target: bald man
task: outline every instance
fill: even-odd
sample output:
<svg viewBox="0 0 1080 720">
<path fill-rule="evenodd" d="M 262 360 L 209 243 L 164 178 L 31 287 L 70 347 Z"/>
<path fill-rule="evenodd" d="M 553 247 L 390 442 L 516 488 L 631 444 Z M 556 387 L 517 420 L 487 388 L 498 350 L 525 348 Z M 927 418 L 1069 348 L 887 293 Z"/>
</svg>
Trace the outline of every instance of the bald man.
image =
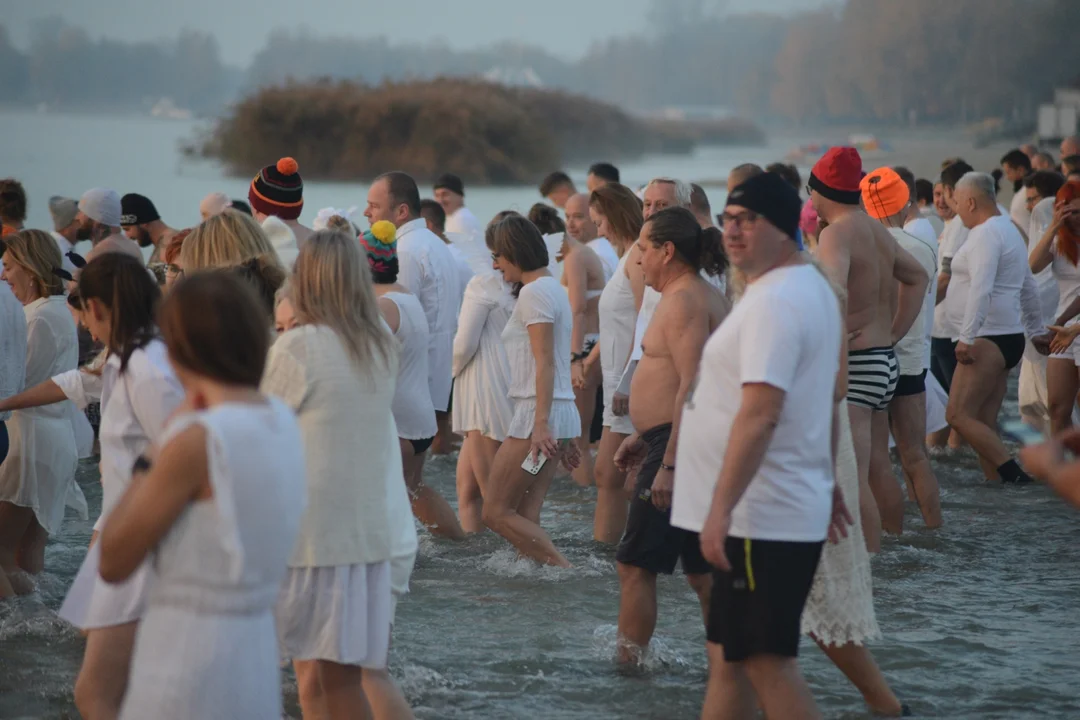
<svg viewBox="0 0 1080 720">
<path fill-rule="evenodd" d="M 577 193 L 569 197 L 564 208 L 566 219 L 566 232 L 572 238 L 586 245 L 598 255 L 603 266 L 605 284 L 610 280 L 619 264 L 619 257 L 611 243 L 605 238 L 598 236 L 598 231 L 589 214 L 589 195 L 581 193 Z"/>
<path fill-rule="evenodd" d="M 969 237 L 952 260 L 952 276 L 945 297 L 946 311 L 957 323 L 955 358 L 958 362 L 951 387 L 947 412 L 948 423 L 976 450 L 986 479 L 1015 484 L 1031 483 L 1031 479 L 1009 454 L 998 434 L 997 417 L 1005 394 L 1008 374 L 1022 360 L 1026 334 L 1041 354 L 1047 354 L 1049 337 L 1044 329 L 1037 287 L 1029 267 L 1028 254 L 1023 237 L 1012 221 L 998 209 L 994 179 L 985 173 L 968 172 L 955 184 L 954 205 L 964 226 L 969 229 Z"/>
<path fill-rule="evenodd" d="M 1064 158 L 1080 154 L 1080 136 L 1071 136 L 1063 139 L 1060 146 L 1060 156 Z"/>
<path fill-rule="evenodd" d="M 752 163 L 746 163 L 733 168 L 730 172 L 727 181 L 727 190 L 729 194 L 739 185 L 745 182 L 752 177 L 764 173 L 764 169 L 757 165 Z"/>
</svg>

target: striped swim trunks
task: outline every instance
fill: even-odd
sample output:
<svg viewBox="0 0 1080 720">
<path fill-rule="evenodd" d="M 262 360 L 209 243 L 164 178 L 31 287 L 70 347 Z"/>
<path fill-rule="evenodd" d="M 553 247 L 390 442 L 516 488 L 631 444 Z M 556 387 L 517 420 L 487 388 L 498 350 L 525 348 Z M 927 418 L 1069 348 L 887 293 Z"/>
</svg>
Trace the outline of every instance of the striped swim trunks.
<svg viewBox="0 0 1080 720">
<path fill-rule="evenodd" d="M 885 411 L 893 398 L 899 378 L 899 369 L 898 362 L 892 347 L 881 347 L 848 352 L 848 384 L 847 401 L 852 404 L 875 411 Z"/>
</svg>

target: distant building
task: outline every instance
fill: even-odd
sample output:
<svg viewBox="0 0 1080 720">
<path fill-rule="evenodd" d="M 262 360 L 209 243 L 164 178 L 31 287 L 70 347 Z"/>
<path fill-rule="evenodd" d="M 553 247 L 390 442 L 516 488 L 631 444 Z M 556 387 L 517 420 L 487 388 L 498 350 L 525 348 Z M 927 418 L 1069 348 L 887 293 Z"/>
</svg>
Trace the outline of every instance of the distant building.
<svg viewBox="0 0 1080 720">
<path fill-rule="evenodd" d="M 1053 103 L 1041 104 L 1038 111 L 1037 136 L 1040 143 L 1055 143 L 1068 136 L 1077 135 L 1080 115 L 1080 88 L 1076 87 L 1056 89 Z"/>
</svg>

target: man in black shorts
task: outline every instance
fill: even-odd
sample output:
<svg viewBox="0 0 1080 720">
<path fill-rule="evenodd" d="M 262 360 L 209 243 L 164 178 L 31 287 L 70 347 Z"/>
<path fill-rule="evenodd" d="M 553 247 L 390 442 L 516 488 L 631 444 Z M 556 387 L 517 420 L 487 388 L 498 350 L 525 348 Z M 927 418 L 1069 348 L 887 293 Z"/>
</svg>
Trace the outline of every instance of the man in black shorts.
<svg viewBox="0 0 1080 720">
<path fill-rule="evenodd" d="M 710 673 L 703 717 L 753 717 L 755 696 L 766 717 L 794 720 L 820 717 L 797 663 L 801 616 L 835 509 L 843 509 L 843 497 L 836 489 L 832 447 L 839 428 L 837 410 L 844 393 L 837 381 L 842 350 L 843 325 L 837 296 L 825 276 L 802 257 L 796 237 L 801 205 L 796 191 L 776 175 L 764 174 L 744 182 L 729 195 L 724 214 L 724 240 L 731 262 L 747 276 L 747 290 L 740 302 L 704 346 L 695 387 L 682 414 L 682 430 L 677 447 L 672 524 L 689 531 L 699 531 L 702 554 L 715 568 L 707 626 Z"/>
<path fill-rule="evenodd" d="M 642 230 L 640 245 L 646 285 L 661 293 L 659 303 L 644 333 L 641 356 L 631 382 L 630 417 L 636 432 L 628 437 L 614 457 L 621 470 L 640 462 L 625 532 L 616 553 L 620 585 L 619 637 L 618 662 L 640 663 L 651 639 L 657 619 L 656 575 L 673 573 L 680 558 L 688 581 L 698 595 L 704 613 L 708 606 L 711 567 L 702 558 L 696 533 L 671 526 L 670 513 L 676 446 L 684 404 L 693 384 L 703 345 L 731 308 L 724 294 L 700 276 L 703 264 L 715 275 L 720 257 L 710 239 L 716 231 L 702 232 L 692 213 L 683 207 L 669 207 L 650 216 Z"/>
</svg>

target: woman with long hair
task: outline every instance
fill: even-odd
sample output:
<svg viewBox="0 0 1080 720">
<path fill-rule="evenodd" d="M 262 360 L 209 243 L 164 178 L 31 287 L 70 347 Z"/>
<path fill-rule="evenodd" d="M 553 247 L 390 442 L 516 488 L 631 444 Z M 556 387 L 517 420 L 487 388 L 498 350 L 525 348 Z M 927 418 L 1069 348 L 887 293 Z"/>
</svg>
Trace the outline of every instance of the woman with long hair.
<svg viewBox="0 0 1080 720">
<path fill-rule="evenodd" d="M 82 716 L 91 720 L 116 717 L 125 692 L 137 624 L 143 613 L 150 580 L 149 564 L 142 565 L 126 582 L 115 586 L 102 581 L 98 573 L 100 548 L 95 540 L 130 482 L 134 460 L 162 437 L 167 419 L 180 405 L 184 394 L 169 362 L 166 347 L 157 336 L 154 313 L 162 292 L 139 260 L 124 254 L 106 253 L 91 261 L 80 273 L 78 288 L 83 320 L 94 338 L 106 346 L 107 360 L 99 370 L 72 370 L 55 376 L 1 403 L 0 407 L 33 407 L 69 398 L 79 408 L 100 400 L 102 411 L 100 428 L 102 508 L 91 539 L 91 546 L 60 609 L 59 616 L 88 634 L 83 663 L 75 687 L 75 700 Z"/>
<path fill-rule="evenodd" d="M 416 296 L 398 282 L 398 264 L 394 225 L 387 221 L 378 221 L 358 239 L 365 252 L 373 280 L 380 313 L 400 345 L 400 362 L 392 408 L 398 433 L 405 479 L 414 515 L 434 534 L 453 539 L 463 539 L 464 533 L 452 509 L 442 496 L 423 482 L 423 470 L 427 452 L 434 440 L 438 429 L 431 394 L 425 384 L 428 374 L 429 331 L 423 308 Z"/>
<path fill-rule="evenodd" d="M 487 272 L 475 274 L 466 287 L 453 346 L 453 373 L 458 401 L 453 408 L 453 430 L 464 437 L 458 460 L 456 478 L 459 518 L 464 531 L 473 533 L 483 530 L 481 488 L 485 485 L 498 449 L 506 437 L 513 414 L 513 406 L 509 396 L 510 368 L 502 338 L 503 331 L 513 311 L 514 301 L 510 287 L 499 273 L 490 268 Z M 486 229 L 485 238 L 489 251 L 493 251 L 493 228 L 506 217 L 518 213 L 511 211 L 497 213 Z"/>
<path fill-rule="evenodd" d="M 263 304 L 248 284 L 234 274 L 220 271 L 197 274 L 178 283 L 157 314 L 171 364 L 186 393 L 183 404 L 155 449 L 138 457 L 132 483 L 112 512 L 101 536 L 100 575 L 107 582 L 125 582 L 153 555 L 155 579 L 136 638 L 128 689 L 120 714 L 120 719 L 222 717 L 280 718 L 282 710 L 280 678 L 273 608 L 296 537 L 304 502 L 304 462 L 300 430 L 291 408 L 258 392 L 269 344 Z"/>
<path fill-rule="evenodd" d="M 1061 337 L 1068 337 L 1076 327 L 1075 317 L 1071 315 L 1070 307 L 1080 294 L 1080 180 L 1063 184 L 1057 193 L 1052 222 L 1046 229 L 1030 253 L 1029 261 L 1032 272 L 1037 274 L 1049 266 L 1057 283 L 1058 300 L 1053 327 L 1062 328 Z M 1046 368 L 1046 381 L 1051 434 L 1058 434 L 1071 426 L 1080 390 L 1080 354 L 1075 344 L 1055 341 L 1055 345 L 1067 345 L 1050 355 Z"/>
<path fill-rule="evenodd" d="M 538 523 L 540 511 L 559 460 L 568 446 L 578 451 L 573 440 L 582 433 L 570 377 L 570 344 L 572 313 L 567 295 L 548 269 L 548 250 L 538 229 L 526 219 L 516 215 L 506 217 L 493 228 L 493 263 L 513 289 L 518 301 L 502 335 L 511 369 L 510 394 L 515 407 L 507 437 L 497 453 L 484 489 L 483 523 L 511 542 L 522 554 L 544 563 L 566 567 L 570 565 Z"/>
<path fill-rule="evenodd" d="M 41 407 L 20 409 L 15 405 L 0 406 L 0 411 L 16 410 L 7 422 L 8 452 L 0 467 L 0 598 L 33 591 L 32 576 L 42 573 L 47 536 L 57 533 L 62 525 L 69 492 L 77 491 L 74 478 L 78 457 L 74 428 L 74 407 L 61 396 L 55 402 Z M 75 324 L 64 297 L 64 280 L 71 277 L 61 268 L 61 257 L 55 241 L 47 232 L 36 230 L 20 230 L 4 237 L 3 272 L 1 276 L 24 309 L 26 326 L 25 357 L 25 385 L 35 385 L 56 374 L 76 368 L 78 361 L 78 338 Z"/>
<path fill-rule="evenodd" d="M 597 497 L 594 519 L 594 540 L 615 545 L 621 538 L 626 525 L 629 497 L 625 489 L 626 473 L 618 470 L 613 457 L 623 441 L 634 432 L 628 413 L 627 395 L 618 396 L 618 388 L 631 354 L 637 318 L 645 288 L 643 271 L 637 261 L 640 252 L 636 243 L 643 224 L 641 201 L 627 187 L 617 184 L 608 184 L 594 191 L 590 197 L 590 214 L 601 236 L 608 238 L 620 258 L 619 264 L 599 299 L 599 342 L 582 363 L 582 374 L 587 377 L 600 363 L 604 404 L 603 429 L 598 448 L 595 469 Z"/>
<path fill-rule="evenodd" d="M 281 398 L 297 413 L 304 446 L 308 500 L 276 609 L 280 645 L 295 665 L 302 711 L 308 717 L 351 718 L 373 698 L 367 681 L 393 686 L 386 670 L 395 597 L 392 564 L 399 559 L 411 560 L 416 550 L 416 535 L 404 482 L 400 449 L 392 409 L 399 360 L 396 341 L 380 315 L 369 269 L 355 238 L 330 230 L 313 233 L 300 250 L 290 282 L 290 297 L 299 325 L 279 336 L 270 351 L 262 391 Z"/>
<path fill-rule="evenodd" d="M 278 256 L 262 228 L 249 215 L 233 210 L 226 210 L 221 214 L 210 217 L 199 225 L 183 240 L 180 253 L 180 265 L 184 273 L 192 273 L 201 270 L 237 266 L 258 258 L 280 265 Z"/>
</svg>

